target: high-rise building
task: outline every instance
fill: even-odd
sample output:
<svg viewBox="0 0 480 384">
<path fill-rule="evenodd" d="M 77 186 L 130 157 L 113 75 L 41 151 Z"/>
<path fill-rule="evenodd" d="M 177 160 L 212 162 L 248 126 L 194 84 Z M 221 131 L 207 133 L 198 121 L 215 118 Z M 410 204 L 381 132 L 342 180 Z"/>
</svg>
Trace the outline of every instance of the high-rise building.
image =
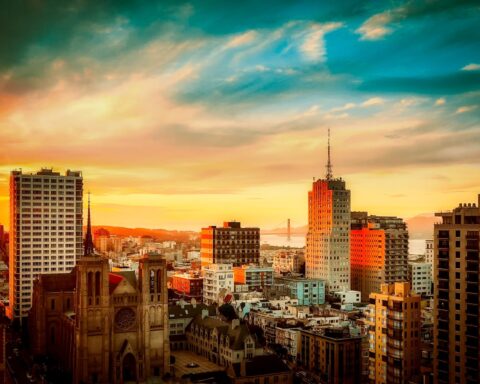
<svg viewBox="0 0 480 384">
<path fill-rule="evenodd" d="M 213 263 L 218 264 L 231 264 L 234 266 L 240 266 L 246 264 L 258 264 L 260 255 L 260 232 L 259 228 L 242 228 L 240 222 L 224 222 L 223 227 L 210 226 L 206 228 L 202 228 L 201 235 L 201 261 L 202 267 Z"/>
<path fill-rule="evenodd" d="M 344 290 L 350 290 L 350 191 L 346 189 L 345 182 L 340 178 L 333 178 L 330 156 L 330 143 L 328 149 L 328 160 L 326 177 L 313 182 L 312 189 L 308 194 L 308 232 L 306 238 L 306 277 L 326 280 L 328 292 Z"/>
<path fill-rule="evenodd" d="M 389 216 L 380 216 L 370 215 L 366 212 L 351 212 L 351 286 L 353 290 L 358 290 L 362 292 L 362 300 L 367 302 L 370 292 L 380 292 L 381 284 L 388 284 L 408 280 L 408 231 L 405 222 L 400 218 Z"/>
<path fill-rule="evenodd" d="M 431 272 L 432 280 L 433 282 L 434 272 L 434 247 L 433 240 L 429 239 L 425 240 L 425 262 L 429 263 L 431 266 Z"/>
<path fill-rule="evenodd" d="M 370 328 L 369 334 L 370 366 L 369 378 L 371 383 L 379 384 L 390 383 L 396 383 L 401 384 L 409 382 L 414 376 L 419 374 L 420 370 L 421 297 L 411 291 L 409 282 L 400 282 L 392 284 L 382 284 L 380 293 L 371 293 L 367 323 L 368 321 Z"/>
<path fill-rule="evenodd" d="M 434 225 L 434 381 L 439 384 L 446 383 L 462 383 L 471 384 L 480 382 L 480 357 L 479 344 L 480 340 L 479 295 L 479 283 L 480 211 L 480 194 L 478 200 L 478 207 L 474 204 L 461 204 L 451 211 L 436 213 L 436 216 L 441 217 L 442 222 Z"/>
<path fill-rule="evenodd" d="M 31 300 L 33 281 L 40 274 L 44 274 L 70 271 L 75 265 L 76 260 L 83 253 L 82 230 L 83 181 L 81 173 L 76 171 L 67 171 L 65 175 L 55 172 L 50 169 L 43 169 L 37 173 L 25 174 L 20 171 L 12 171 L 10 179 L 10 234 L 9 283 L 10 287 L 9 300 L 9 317 L 14 318 L 22 318 L 26 317 L 31 306 Z"/>
</svg>

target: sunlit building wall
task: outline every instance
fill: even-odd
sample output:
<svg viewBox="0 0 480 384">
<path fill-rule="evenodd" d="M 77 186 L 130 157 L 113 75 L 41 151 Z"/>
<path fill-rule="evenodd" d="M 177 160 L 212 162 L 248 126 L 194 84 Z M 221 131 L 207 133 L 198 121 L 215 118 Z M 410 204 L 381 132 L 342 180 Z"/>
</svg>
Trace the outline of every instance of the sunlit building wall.
<svg viewBox="0 0 480 384">
<path fill-rule="evenodd" d="M 202 267 L 214 263 L 226 263 L 235 266 L 239 266 L 247 264 L 258 264 L 260 255 L 260 232 L 259 228 L 242 228 L 240 222 L 224 222 L 223 227 L 210 226 L 206 228 L 202 228 L 201 235 L 201 261 Z"/>
<path fill-rule="evenodd" d="M 306 277 L 325 280 L 328 292 L 350 290 L 350 191 L 345 188 L 345 182 L 341 179 L 321 179 L 313 182 L 312 189 L 308 194 L 308 231 L 306 239 Z"/>
</svg>

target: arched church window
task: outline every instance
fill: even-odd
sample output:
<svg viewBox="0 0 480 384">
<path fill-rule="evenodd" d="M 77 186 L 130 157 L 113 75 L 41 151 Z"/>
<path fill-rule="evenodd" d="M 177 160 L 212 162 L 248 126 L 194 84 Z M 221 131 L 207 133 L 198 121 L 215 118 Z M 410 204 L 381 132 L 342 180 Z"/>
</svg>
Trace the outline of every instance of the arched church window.
<svg viewBox="0 0 480 384">
<path fill-rule="evenodd" d="M 162 291 L 162 285 L 161 287 L 162 279 L 162 271 L 163 270 L 159 269 L 157 271 L 157 293 L 161 293 Z"/>
<path fill-rule="evenodd" d="M 87 292 L 88 296 L 93 296 L 93 272 L 88 272 L 87 279 Z"/>
<path fill-rule="evenodd" d="M 150 294 L 153 294 L 155 290 L 155 272 L 154 270 L 150 270 L 150 279 L 149 284 Z"/>
<path fill-rule="evenodd" d="M 101 287 L 100 278 L 100 272 L 97 271 L 95 274 L 95 296 L 100 296 L 100 285 Z"/>
</svg>

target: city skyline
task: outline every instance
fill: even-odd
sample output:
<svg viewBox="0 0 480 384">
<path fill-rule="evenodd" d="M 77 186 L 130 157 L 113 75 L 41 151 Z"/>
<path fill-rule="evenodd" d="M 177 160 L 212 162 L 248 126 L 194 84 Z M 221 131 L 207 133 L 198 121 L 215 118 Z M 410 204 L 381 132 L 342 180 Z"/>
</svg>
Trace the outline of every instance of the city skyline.
<svg viewBox="0 0 480 384">
<path fill-rule="evenodd" d="M 85 3 L 45 8 L 10 4 L 4 7 L 7 18 L 0 25 L 0 206 L 0 222 L 8 227 L 8 181 L 11 170 L 20 168 L 30 173 L 49 166 L 62 173 L 67 169 L 82 171 L 86 189 L 91 191 L 97 225 L 200 230 L 204 226 L 234 219 L 248 225 L 271 229 L 291 217 L 293 227 L 307 224 L 307 196 L 312 177 L 324 178 L 327 159 L 327 128 L 331 128 L 333 175 L 345 179 L 352 194 L 352 210 L 407 218 L 446 209 L 477 196 L 480 165 L 479 117 L 480 59 L 477 3 L 473 1 L 326 4 L 280 2 L 223 6 L 193 2 L 179 4 L 166 2 L 131 5 Z"/>
</svg>

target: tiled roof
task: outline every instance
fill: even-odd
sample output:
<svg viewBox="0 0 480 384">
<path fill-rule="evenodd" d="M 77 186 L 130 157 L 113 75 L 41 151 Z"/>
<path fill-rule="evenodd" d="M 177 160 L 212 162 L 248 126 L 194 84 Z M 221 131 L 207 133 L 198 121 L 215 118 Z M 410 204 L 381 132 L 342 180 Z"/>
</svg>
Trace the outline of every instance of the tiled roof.
<svg viewBox="0 0 480 384">
<path fill-rule="evenodd" d="M 45 291 L 51 292 L 72 291 L 75 289 L 76 283 L 76 279 L 75 268 L 71 272 L 67 273 L 43 274 L 39 275 L 39 282 Z"/>
</svg>

